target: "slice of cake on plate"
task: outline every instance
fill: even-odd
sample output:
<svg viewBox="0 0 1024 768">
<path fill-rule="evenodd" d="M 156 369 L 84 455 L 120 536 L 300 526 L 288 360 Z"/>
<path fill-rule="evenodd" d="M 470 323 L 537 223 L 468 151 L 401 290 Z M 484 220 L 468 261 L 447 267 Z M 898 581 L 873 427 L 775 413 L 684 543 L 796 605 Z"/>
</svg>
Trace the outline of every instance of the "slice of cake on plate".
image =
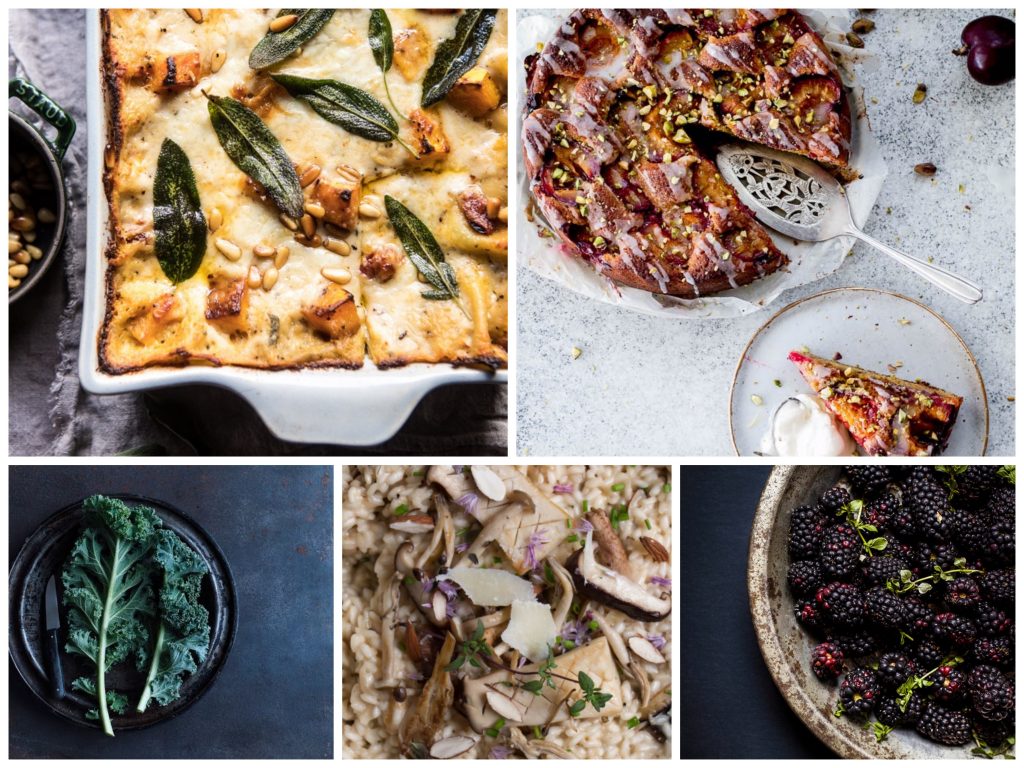
<svg viewBox="0 0 1024 768">
<path fill-rule="evenodd" d="M 924 383 L 870 371 L 797 351 L 789 353 L 789 360 L 796 364 L 802 376 L 826 406 L 843 424 L 866 453 L 873 456 L 919 456 L 938 455 L 946 446 L 964 398 Z"/>
</svg>

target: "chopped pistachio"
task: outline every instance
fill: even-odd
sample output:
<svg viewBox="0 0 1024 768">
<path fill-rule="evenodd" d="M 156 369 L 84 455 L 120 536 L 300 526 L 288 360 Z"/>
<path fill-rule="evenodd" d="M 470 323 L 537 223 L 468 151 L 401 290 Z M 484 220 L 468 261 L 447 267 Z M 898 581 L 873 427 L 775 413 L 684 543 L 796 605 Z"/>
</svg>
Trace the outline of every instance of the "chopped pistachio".
<svg viewBox="0 0 1024 768">
<path fill-rule="evenodd" d="M 583 352 L 580 348 L 574 346 L 571 353 L 574 360 L 579 359 Z"/>
<path fill-rule="evenodd" d="M 913 104 L 921 104 L 925 100 L 927 92 L 927 88 L 925 84 L 919 83 L 916 88 L 913 95 Z"/>
<path fill-rule="evenodd" d="M 759 406 L 763 405 L 763 398 L 756 394 L 751 394 L 751 400 L 754 405 Z"/>
</svg>

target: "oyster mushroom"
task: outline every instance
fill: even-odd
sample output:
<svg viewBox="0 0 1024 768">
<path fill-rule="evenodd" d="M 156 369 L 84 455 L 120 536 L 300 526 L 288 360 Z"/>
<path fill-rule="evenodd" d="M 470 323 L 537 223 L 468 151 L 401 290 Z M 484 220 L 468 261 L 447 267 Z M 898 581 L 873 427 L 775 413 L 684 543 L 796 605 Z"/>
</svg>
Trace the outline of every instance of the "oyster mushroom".
<svg viewBox="0 0 1024 768">
<path fill-rule="evenodd" d="M 651 694 L 650 680 L 643 666 L 638 660 L 634 659 L 629 663 L 629 669 L 639 685 L 641 707 L 647 706 L 650 700 Z"/>
<path fill-rule="evenodd" d="M 449 564 L 454 554 L 454 532 L 450 510 L 446 501 L 441 495 L 435 493 L 434 500 L 437 520 L 436 524 L 432 524 L 433 535 L 430 543 L 426 549 L 422 552 L 417 560 L 417 567 L 422 568 L 427 564 L 443 543 L 445 548 L 445 564 Z"/>
<path fill-rule="evenodd" d="M 657 693 L 647 705 L 641 708 L 639 714 L 646 727 L 658 741 L 664 743 L 671 737 L 671 696 L 663 689 Z"/>
<path fill-rule="evenodd" d="M 566 563 L 567 570 L 572 574 L 578 593 L 620 611 L 630 617 L 644 622 L 659 621 L 671 613 L 671 598 L 664 596 L 656 596 L 650 593 L 640 584 L 615 571 L 601 565 L 596 561 L 592 533 L 588 532 L 584 548 L 575 552 Z"/>
<path fill-rule="evenodd" d="M 381 671 L 382 679 L 377 682 L 375 687 L 379 689 L 394 688 L 401 686 L 399 663 L 399 654 L 395 634 L 395 629 L 397 622 L 397 613 L 399 605 L 402 576 L 397 571 L 392 574 L 386 589 L 382 591 L 380 608 L 381 622 Z"/>
<path fill-rule="evenodd" d="M 510 744 L 525 757 L 531 759 L 537 759 L 543 756 L 547 756 L 559 759 L 573 759 L 573 754 L 547 740 L 539 739 L 528 740 L 518 728 L 509 728 Z"/>
<path fill-rule="evenodd" d="M 564 626 L 572 606 L 575 590 L 572 577 L 562 564 L 553 558 L 548 558 L 546 562 L 550 567 L 555 578 L 562 591 L 558 604 L 554 612 L 554 622 L 556 627 L 560 628 Z"/>
<path fill-rule="evenodd" d="M 602 634 L 606 638 L 615 657 L 623 668 L 631 671 L 631 658 L 624 640 L 619 632 L 613 628 L 607 620 L 598 611 L 593 611 L 591 614 Z"/>
<path fill-rule="evenodd" d="M 438 734 L 445 724 L 454 699 L 454 691 L 450 674 L 447 667 L 451 663 L 456 644 L 455 636 L 448 632 L 444 643 L 436 658 L 431 676 L 426 682 L 415 707 L 408 712 L 399 733 L 399 739 L 403 754 L 408 757 L 423 754 L 427 749 L 426 745 L 433 745 Z"/>
</svg>

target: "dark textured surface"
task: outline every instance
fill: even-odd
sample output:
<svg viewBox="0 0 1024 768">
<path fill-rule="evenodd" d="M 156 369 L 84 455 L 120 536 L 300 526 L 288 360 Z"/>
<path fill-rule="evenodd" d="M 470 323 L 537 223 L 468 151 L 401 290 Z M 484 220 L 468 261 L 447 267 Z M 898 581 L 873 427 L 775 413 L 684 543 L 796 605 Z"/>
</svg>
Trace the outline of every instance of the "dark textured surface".
<svg viewBox="0 0 1024 768">
<path fill-rule="evenodd" d="M 682 550 L 687 553 L 682 562 L 681 696 L 681 756 L 685 759 L 708 758 L 753 759 L 834 758 L 792 712 L 770 676 L 759 649 L 748 609 L 746 574 L 750 526 L 771 467 L 682 467 L 680 475 Z"/>
<path fill-rule="evenodd" d="M 138 732 L 121 732 L 112 740 L 97 729 L 78 728 L 50 714 L 9 666 L 9 757 L 14 758 L 237 758 L 329 758 L 333 755 L 332 470 L 328 467 L 75 467 L 13 467 L 10 471 L 10 525 L 9 556 L 12 561 L 24 540 L 43 519 L 69 503 L 94 493 L 138 493 L 171 503 L 200 523 L 221 547 L 232 569 L 239 601 L 238 634 L 221 676 L 203 698 L 177 718 Z"/>
</svg>

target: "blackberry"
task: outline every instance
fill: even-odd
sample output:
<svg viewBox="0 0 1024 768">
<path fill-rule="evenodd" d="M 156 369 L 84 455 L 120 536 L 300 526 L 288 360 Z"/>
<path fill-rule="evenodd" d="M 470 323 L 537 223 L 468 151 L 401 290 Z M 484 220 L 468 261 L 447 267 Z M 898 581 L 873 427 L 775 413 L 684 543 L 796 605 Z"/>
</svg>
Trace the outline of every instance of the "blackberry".
<svg viewBox="0 0 1024 768">
<path fill-rule="evenodd" d="M 864 593 L 865 610 L 868 621 L 873 624 L 886 629 L 896 629 L 903 625 L 905 618 L 903 600 L 883 587 L 874 587 Z"/>
<path fill-rule="evenodd" d="M 966 553 L 975 554 L 984 553 L 990 539 L 990 524 L 986 517 L 973 512 L 964 511 L 960 513 L 956 521 L 954 535 Z"/>
<path fill-rule="evenodd" d="M 945 655 L 941 646 L 933 640 L 929 639 L 922 639 L 915 647 L 913 653 L 914 659 L 920 669 L 925 670 L 933 669 L 941 663 Z"/>
<path fill-rule="evenodd" d="M 861 522 L 873 525 L 880 531 L 888 526 L 892 517 L 900 508 L 900 499 L 894 493 L 886 493 L 866 504 L 861 515 Z"/>
<path fill-rule="evenodd" d="M 1013 734 L 1014 728 L 1009 718 L 999 721 L 989 721 L 975 716 L 972 720 L 973 730 L 977 737 L 987 746 L 991 748 L 998 748 Z"/>
<path fill-rule="evenodd" d="M 915 596 L 904 598 L 904 624 L 902 629 L 913 637 L 918 637 L 930 630 L 932 620 L 934 616 L 934 611 L 919 598 Z"/>
<path fill-rule="evenodd" d="M 966 693 L 967 685 L 967 676 L 962 672 L 950 666 L 941 666 L 935 671 L 934 684 L 931 690 L 935 699 L 946 704 L 956 702 Z"/>
<path fill-rule="evenodd" d="M 1014 521 L 1016 504 L 1014 485 L 998 485 L 993 491 L 987 502 L 985 510 L 987 516 L 992 522 L 1007 521 Z"/>
<path fill-rule="evenodd" d="M 877 676 L 882 686 L 887 689 L 894 690 L 904 683 L 914 672 L 916 668 L 914 662 L 901 652 L 890 652 L 882 655 L 878 662 Z"/>
<path fill-rule="evenodd" d="M 925 543 L 920 546 L 917 553 L 917 560 L 916 564 L 918 573 L 922 577 L 935 575 L 937 567 L 947 571 L 954 569 L 955 562 L 960 556 L 953 544 L 946 543 Z M 939 584 L 945 583 L 940 581 Z"/>
<path fill-rule="evenodd" d="M 957 576 L 947 586 L 945 600 L 948 606 L 957 609 L 970 609 L 978 603 L 980 598 L 980 588 L 977 582 L 969 576 Z"/>
<path fill-rule="evenodd" d="M 988 497 L 993 486 L 999 479 L 997 473 L 999 467 L 994 465 L 970 465 L 959 471 L 954 470 L 949 473 L 955 485 L 957 501 L 967 506 L 976 506 L 984 502 Z"/>
<path fill-rule="evenodd" d="M 925 706 L 916 725 L 916 730 L 925 737 L 936 742 L 952 746 L 967 744 L 971 739 L 971 725 L 969 719 L 961 712 L 950 710 L 937 703 L 932 702 Z"/>
<path fill-rule="evenodd" d="M 826 577 L 843 578 L 852 574 L 859 564 L 861 549 L 861 543 L 856 531 L 848 524 L 839 524 L 827 530 L 823 535 L 819 551 L 819 561 L 823 573 Z"/>
<path fill-rule="evenodd" d="M 844 657 L 842 649 L 836 644 L 829 642 L 819 643 L 812 651 L 811 656 L 812 661 L 811 666 L 814 673 L 820 680 L 827 681 L 835 680 L 842 673 Z"/>
<path fill-rule="evenodd" d="M 983 636 L 977 638 L 972 649 L 972 656 L 979 663 L 1007 667 L 1012 664 L 1014 656 L 1013 644 L 1009 636 L 1002 635 L 993 637 Z"/>
<path fill-rule="evenodd" d="M 967 617 L 949 612 L 937 613 L 932 622 L 932 635 L 939 642 L 948 646 L 966 646 L 973 643 L 977 634 L 976 625 Z"/>
<path fill-rule="evenodd" d="M 798 601 L 794 609 L 796 618 L 799 623 L 814 634 L 818 634 L 825 626 L 823 611 L 819 608 L 814 600 L 806 600 L 804 601 Z"/>
<path fill-rule="evenodd" d="M 872 710 L 875 701 L 879 695 L 878 681 L 874 671 L 867 667 L 858 667 L 849 673 L 844 679 L 840 686 L 840 699 L 845 713 L 854 716 L 861 716 L 869 714 Z"/>
<path fill-rule="evenodd" d="M 919 538 L 939 543 L 950 538 L 952 517 L 947 491 L 930 473 L 926 475 L 912 472 L 903 497 L 904 506 L 910 508 L 914 515 L 914 526 Z"/>
<path fill-rule="evenodd" d="M 986 599 L 995 603 L 1012 607 L 1015 599 L 1015 568 L 990 570 L 981 580 L 981 590 Z"/>
<path fill-rule="evenodd" d="M 893 530 L 902 538 L 910 540 L 916 539 L 917 535 L 916 522 L 916 518 L 913 510 L 909 506 L 901 505 L 891 513 L 889 520 L 889 526 Z"/>
<path fill-rule="evenodd" d="M 835 514 L 839 512 L 841 508 L 852 501 L 852 497 L 848 488 L 843 485 L 837 485 L 825 491 L 820 500 L 819 504 L 826 514 Z"/>
<path fill-rule="evenodd" d="M 980 634 L 990 636 L 1002 635 L 1008 632 L 1013 625 L 1006 613 L 995 606 L 987 603 L 981 603 L 977 606 L 976 615 L 976 625 Z"/>
<path fill-rule="evenodd" d="M 889 467 L 881 465 L 873 465 L 862 464 L 845 467 L 846 475 L 854 489 L 860 495 L 866 497 L 872 497 L 886 485 L 892 481 L 893 477 Z"/>
<path fill-rule="evenodd" d="M 909 569 L 907 563 L 899 557 L 883 556 L 885 557 L 870 557 L 864 564 L 862 570 L 865 586 L 885 586 L 890 579 L 900 581 L 900 571 Z"/>
<path fill-rule="evenodd" d="M 843 634 L 835 634 L 830 636 L 830 640 L 842 649 L 846 658 L 851 659 L 862 657 L 875 652 L 879 647 L 879 641 L 873 633 L 865 630 L 859 630 Z"/>
<path fill-rule="evenodd" d="M 822 610 L 826 619 L 837 626 L 846 627 L 858 627 L 864 622 L 865 604 L 863 593 L 855 585 L 839 582 L 833 582 L 818 590 L 815 599 L 817 604 Z"/>
<path fill-rule="evenodd" d="M 794 560 L 811 559 L 817 557 L 822 536 L 829 524 L 818 506 L 802 506 L 793 510 L 791 514 L 788 546 L 790 555 Z"/>
<path fill-rule="evenodd" d="M 984 547 L 980 554 L 991 562 L 1002 564 L 1012 564 L 1015 559 L 1015 526 L 1012 518 L 1008 520 L 1000 520 L 993 523 L 987 530 L 987 535 Z"/>
<path fill-rule="evenodd" d="M 968 675 L 968 686 L 973 710 L 983 719 L 1000 722 L 1010 716 L 1014 708 L 1014 684 L 995 667 L 988 665 L 978 665 Z"/>
<path fill-rule="evenodd" d="M 814 594 L 824 583 L 820 568 L 815 561 L 793 561 L 788 570 L 787 582 L 793 595 L 802 597 Z"/>
<path fill-rule="evenodd" d="M 893 726 L 915 724 L 919 718 L 925 701 L 924 697 L 918 692 L 913 692 L 906 704 L 906 709 L 901 709 L 897 697 L 881 695 L 876 702 L 875 713 L 878 720 L 883 724 Z"/>
</svg>

